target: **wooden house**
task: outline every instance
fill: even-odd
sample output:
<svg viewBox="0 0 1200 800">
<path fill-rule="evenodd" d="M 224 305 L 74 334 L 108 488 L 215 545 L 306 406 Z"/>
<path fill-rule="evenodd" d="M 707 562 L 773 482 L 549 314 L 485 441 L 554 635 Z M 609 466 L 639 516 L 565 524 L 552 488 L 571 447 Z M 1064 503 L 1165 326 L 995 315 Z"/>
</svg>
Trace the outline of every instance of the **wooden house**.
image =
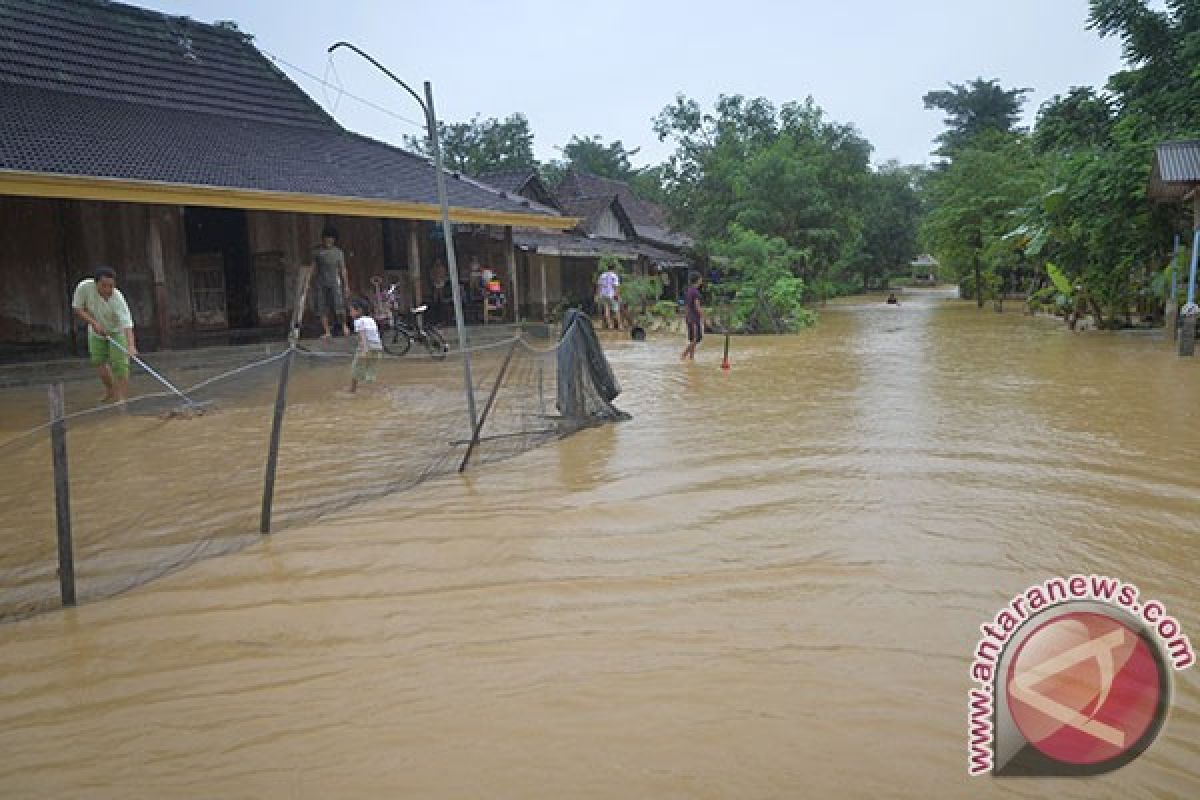
<svg viewBox="0 0 1200 800">
<path fill-rule="evenodd" d="M 112 266 L 131 305 L 142 346 L 163 347 L 281 336 L 297 295 L 295 281 L 325 225 L 333 224 L 345 251 L 353 290 L 366 292 L 372 275 L 400 279 L 414 303 L 428 293 L 428 270 L 443 251 L 434 170 L 428 160 L 344 129 L 254 47 L 250 37 L 227 25 L 211 25 L 104 0 L 4 0 L 0 5 L 0 283 L 0 360 L 79 349 L 69 302 L 74 284 L 101 265 Z M 451 217 L 461 228 L 465 253 L 485 239 L 477 231 L 573 228 L 576 222 L 553 209 L 452 174 L 447 177 Z"/>
</svg>

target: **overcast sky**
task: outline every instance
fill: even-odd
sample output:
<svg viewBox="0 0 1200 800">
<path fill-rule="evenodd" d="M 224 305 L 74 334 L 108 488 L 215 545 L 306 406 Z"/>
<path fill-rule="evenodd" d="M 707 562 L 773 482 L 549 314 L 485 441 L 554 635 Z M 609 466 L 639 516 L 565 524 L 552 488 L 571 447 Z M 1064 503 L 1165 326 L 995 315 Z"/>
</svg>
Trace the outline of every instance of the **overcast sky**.
<svg viewBox="0 0 1200 800">
<path fill-rule="evenodd" d="M 553 159 L 572 134 L 597 134 L 641 149 L 638 164 L 661 162 L 670 151 L 651 131 L 651 118 L 680 91 L 709 107 L 720 92 L 766 97 L 778 104 L 810 95 L 836 121 L 854 123 L 873 144 L 875 162 L 894 158 L 909 164 L 928 161 L 932 138 L 941 130 L 941 113 L 922 109 L 924 92 L 978 77 L 995 78 L 1005 86 L 1034 88 L 1025 113 L 1030 123 L 1040 102 L 1075 85 L 1101 85 L 1121 64 L 1119 43 L 1086 30 L 1087 0 L 742 0 L 736 3 L 613 0 L 585 3 L 545 0 L 426 0 L 420 3 L 359 0 L 140 0 L 137 4 L 207 22 L 231 18 L 268 53 L 415 122 L 422 118 L 413 100 L 348 51 L 340 50 L 331 70 L 325 49 L 342 38 L 361 46 L 420 91 L 421 80 L 432 80 L 439 118 L 452 122 L 524 112 L 531 122 L 538 159 Z M 281 64 L 282 68 L 346 127 L 396 144 L 416 126 L 366 106 Z"/>
</svg>

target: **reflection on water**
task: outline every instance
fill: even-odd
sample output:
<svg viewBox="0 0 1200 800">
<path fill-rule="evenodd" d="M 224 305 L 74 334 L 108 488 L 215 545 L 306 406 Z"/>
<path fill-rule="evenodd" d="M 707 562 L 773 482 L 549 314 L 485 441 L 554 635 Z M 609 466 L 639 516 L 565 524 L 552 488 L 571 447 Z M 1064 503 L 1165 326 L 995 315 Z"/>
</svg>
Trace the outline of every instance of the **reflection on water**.
<svg viewBox="0 0 1200 800">
<path fill-rule="evenodd" d="M 900 308 L 858 303 L 830 306 L 817 329 L 795 337 L 734 339 L 731 372 L 721 372 L 719 341 L 706 342 L 696 365 L 678 363 L 678 341 L 608 342 L 633 421 L 583 433 L 463 478 L 439 479 L 191 568 L 111 600 L 0 627 L 0 795 L 16 797 L 558 797 L 1194 797 L 1200 795 L 1200 687 L 1194 670 L 1177 676 L 1174 707 L 1163 735 L 1145 756 L 1116 773 L 1086 781 L 967 781 L 965 749 L 967 670 L 979 628 L 1010 595 L 1050 575 L 1093 571 L 1122 577 L 1163 601 L 1195 637 L 1200 496 L 1200 364 L 1177 358 L 1154 337 L 1069 333 L 1051 321 L 982 311 L 937 294 L 908 295 Z"/>
</svg>

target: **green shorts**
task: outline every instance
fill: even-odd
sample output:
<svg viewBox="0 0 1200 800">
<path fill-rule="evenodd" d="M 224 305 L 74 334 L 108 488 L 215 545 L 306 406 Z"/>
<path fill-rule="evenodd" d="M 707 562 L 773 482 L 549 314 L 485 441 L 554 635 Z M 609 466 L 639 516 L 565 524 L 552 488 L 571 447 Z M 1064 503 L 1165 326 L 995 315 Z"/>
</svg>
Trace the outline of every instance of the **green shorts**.
<svg viewBox="0 0 1200 800">
<path fill-rule="evenodd" d="M 127 378 L 130 373 L 130 363 L 128 354 L 105 339 L 97 336 L 89 331 L 88 340 L 88 347 L 91 365 L 98 367 L 108 363 L 115 378 Z M 111 337 L 127 349 L 127 342 L 124 335 L 116 334 Z"/>
<path fill-rule="evenodd" d="M 352 378 L 356 381 L 372 383 L 376 381 L 376 367 L 382 356 L 382 350 L 369 350 L 365 352 L 356 352 L 352 366 Z"/>
</svg>

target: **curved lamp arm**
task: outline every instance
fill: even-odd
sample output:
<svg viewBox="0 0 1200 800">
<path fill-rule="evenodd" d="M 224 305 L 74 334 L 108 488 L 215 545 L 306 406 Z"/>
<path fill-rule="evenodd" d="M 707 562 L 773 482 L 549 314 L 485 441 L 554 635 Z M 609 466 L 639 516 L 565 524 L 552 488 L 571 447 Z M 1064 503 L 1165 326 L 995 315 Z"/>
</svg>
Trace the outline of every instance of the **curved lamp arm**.
<svg viewBox="0 0 1200 800">
<path fill-rule="evenodd" d="M 350 49 L 372 64 L 408 92 L 422 108 L 428 121 L 430 115 L 428 106 L 415 91 L 379 62 L 354 44 L 344 41 L 339 41 L 327 48 L 327 52 L 331 54 L 339 48 L 345 47 Z"/>
</svg>

